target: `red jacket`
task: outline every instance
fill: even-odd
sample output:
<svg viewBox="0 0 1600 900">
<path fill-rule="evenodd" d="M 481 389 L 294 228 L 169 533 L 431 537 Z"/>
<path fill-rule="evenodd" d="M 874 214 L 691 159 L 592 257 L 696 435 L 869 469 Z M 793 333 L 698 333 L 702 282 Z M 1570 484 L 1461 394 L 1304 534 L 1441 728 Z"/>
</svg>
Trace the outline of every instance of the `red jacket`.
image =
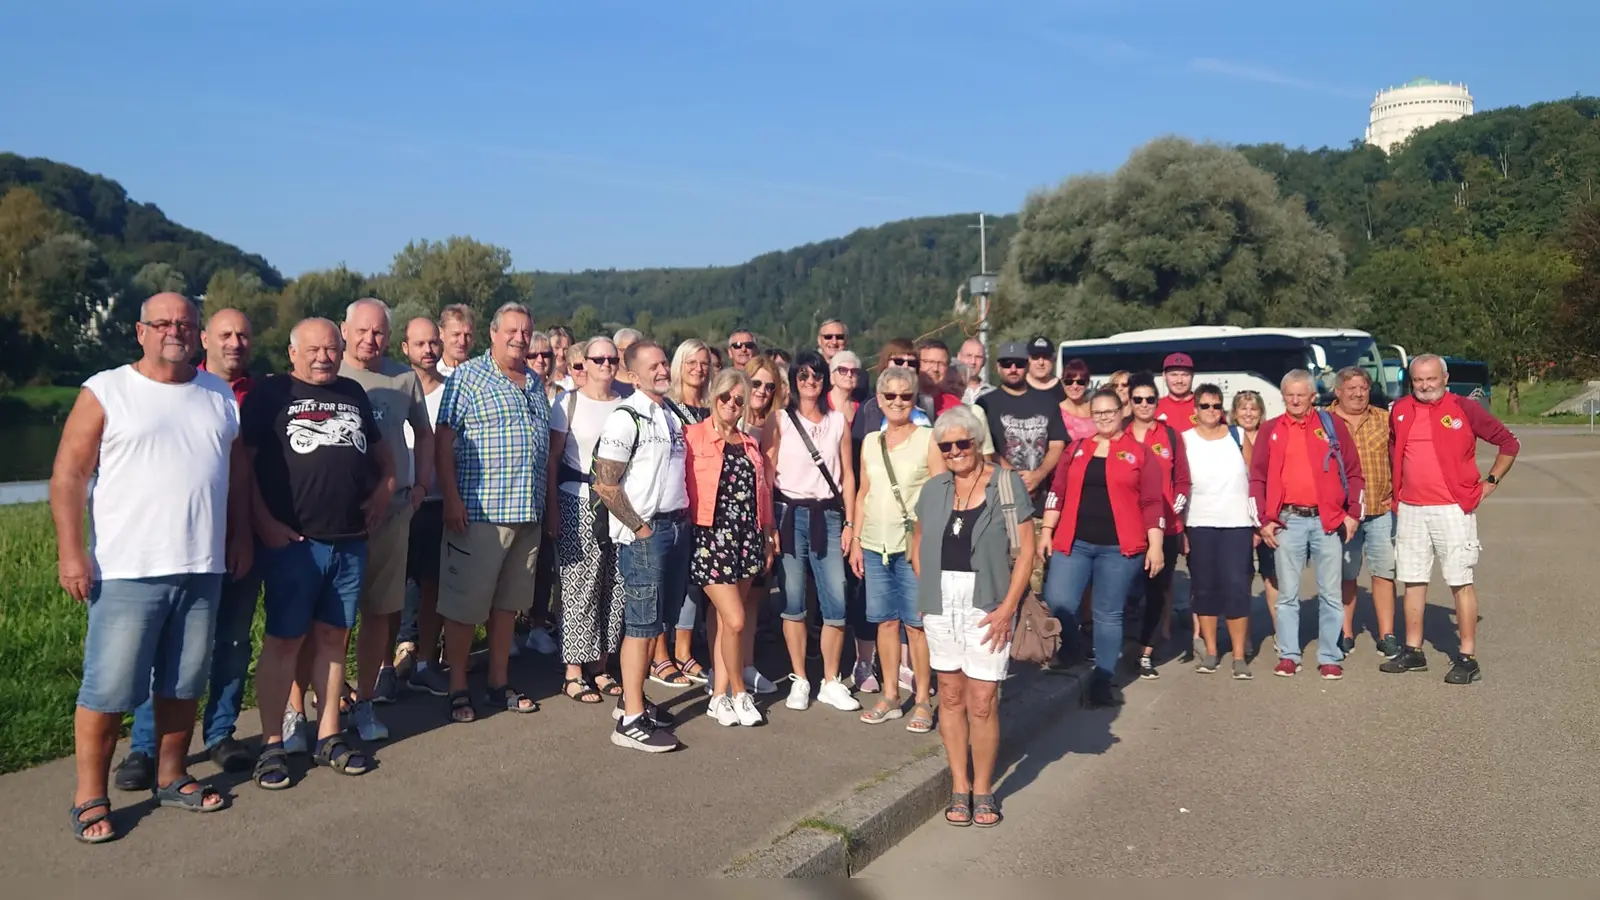
<svg viewBox="0 0 1600 900">
<path fill-rule="evenodd" d="M 1180 428 L 1158 421 L 1146 434 L 1144 444 L 1156 458 L 1163 473 L 1162 484 L 1165 506 L 1163 513 L 1166 535 L 1182 534 L 1183 529 L 1181 514 L 1187 505 L 1192 483 L 1183 440 L 1179 436 Z M 1136 433 L 1131 425 L 1126 432 L 1131 435 Z"/>
<path fill-rule="evenodd" d="M 1476 459 L 1476 444 L 1479 439 L 1494 444 L 1502 455 L 1516 456 L 1520 451 L 1520 443 L 1501 422 L 1477 402 L 1463 402 L 1458 395 L 1448 393 L 1436 403 L 1426 404 L 1409 395 L 1394 402 L 1390 409 L 1390 450 L 1394 482 L 1394 496 L 1398 499 L 1403 478 L 1405 444 L 1413 426 L 1420 416 L 1435 416 L 1432 439 L 1442 472 L 1452 495 L 1464 512 L 1472 513 L 1482 500 L 1482 489 Z"/>
<path fill-rule="evenodd" d="M 1365 484 L 1356 447 L 1349 429 L 1337 415 L 1329 414 L 1340 449 L 1348 491 L 1342 482 L 1336 461 L 1329 459 L 1329 441 L 1319 414 L 1314 410 L 1307 415 L 1314 419 L 1304 431 L 1307 457 L 1313 468 L 1313 478 L 1316 484 L 1320 519 L 1326 533 L 1338 530 L 1346 515 L 1359 521 L 1363 518 L 1363 495 Z M 1286 414 L 1266 422 L 1258 432 L 1254 445 L 1250 481 L 1252 513 L 1259 524 L 1274 523 L 1283 524 L 1279 514 L 1283 505 L 1284 487 L 1282 474 L 1285 452 L 1285 440 L 1290 432 Z"/>
<path fill-rule="evenodd" d="M 1165 528 L 1163 517 L 1165 502 L 1162 490 L 1163 475 L 1159 461 L 1127 431 L 1111 444 L 1106 461 L 1107 488 L 1121 551 L 1126 556 L 1140 555 L 1148 549 L 1148 528 Z M 1087 466 L 1096 448 L 1095 438 L 1079 440 L 1069 446 L 1057 467 L 1047 499 L 1046 508 L 1060 510 L 1061 516 L 1054 533 L 1052 548 L 1069 555 L 1074 541 L 1080 499 Z"/>
</svg>

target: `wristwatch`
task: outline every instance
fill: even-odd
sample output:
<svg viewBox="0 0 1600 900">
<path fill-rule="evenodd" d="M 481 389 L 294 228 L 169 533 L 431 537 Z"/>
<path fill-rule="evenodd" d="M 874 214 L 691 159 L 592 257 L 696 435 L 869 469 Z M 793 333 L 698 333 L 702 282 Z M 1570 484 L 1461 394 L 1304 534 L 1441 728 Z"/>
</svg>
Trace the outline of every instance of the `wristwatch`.
<svg viewBox="0 0 1600 900">
<path fill-rule="evenodd" d="M 1495 475 L 1491 473 L 1486 476 L 1484 480 L 1486 482 L 1493 485 L 1498 485 L 1499 479 Z"/>
</svg>

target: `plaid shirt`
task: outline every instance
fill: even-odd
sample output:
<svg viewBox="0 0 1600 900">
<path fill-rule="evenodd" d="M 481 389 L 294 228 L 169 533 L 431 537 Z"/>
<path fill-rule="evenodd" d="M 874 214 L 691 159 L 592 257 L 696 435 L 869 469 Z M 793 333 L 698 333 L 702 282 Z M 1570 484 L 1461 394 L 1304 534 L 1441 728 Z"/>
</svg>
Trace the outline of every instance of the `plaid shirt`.
<svg viewBox="0 0 1600 900">
<path fill-rule="evenodd" d="M 1361 418 L 1353 422 L 1339 413 L 1334 406 L 1328 406 L 1327 412 L 1344 419 L 1352 434 L 1362 471 L 1366 481 L 1364 497 L 1364 517 L 1370 517 L 1389 512 L 1393 491 L 1393 484 L 1389 446 L 1390 421 L 1388 411 L 1370 405 Z"/>
<path fill-rule="evenodd" d="M 444 384 L 436 424 L 450 427 L 454 433 L 453 452 L 457 484 L 469 521 L 515 524 L 541 522 L 545 502 L 550 410 L 541 378 L 529 370 L 524 387 L 519 387 L 502 372 L 489 353 L 458 366 Z"/>
</svg>

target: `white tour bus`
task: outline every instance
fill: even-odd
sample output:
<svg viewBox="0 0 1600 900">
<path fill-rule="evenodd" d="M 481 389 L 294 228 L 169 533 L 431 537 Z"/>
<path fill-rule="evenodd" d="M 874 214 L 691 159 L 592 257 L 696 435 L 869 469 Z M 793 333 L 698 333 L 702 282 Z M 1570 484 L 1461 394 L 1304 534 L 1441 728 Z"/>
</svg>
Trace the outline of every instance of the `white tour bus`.
<svg viewBox="0 0 1600 900">
<path fill-rule="evenodd" d="M 1347 366 L 1360 366 L 1373 379 L 1373 403 L 1386 406 L 1390 398 L 1399 396 L 1399 382 L 1384 365 L 1383 352 L 1369 333 L 1352 329 L 1316 328 L 1245 328 L 1233 326 L 1197 326 L 1127 332 L 1100 339 L 1065 341 L 1059 345 L 1058 369 L 1071 359 L 1083 359 L 1097 384 L 1102 384 L 1117 370 L 1156 372 L 1158 389 L 1165 394 L 1165 383 L 1159 376 L 1165 356 L 1176 351 L 1188 354 L 1195 363 L 1194 384 L 1213 383 L 1221 387 L 1229 405 L 1235 392 L 1248 389 L 1262 394 L 1268 418 L 1283 414 L 1280 379 L 1292 369 L 1306 369 L 1316 376 L 1323 402 L 1331 399 L 1334 373 Z M 1402 348 L 1385 348 L 1400 357 L 1403 371 L 1406 356 Z"/>
</svg>

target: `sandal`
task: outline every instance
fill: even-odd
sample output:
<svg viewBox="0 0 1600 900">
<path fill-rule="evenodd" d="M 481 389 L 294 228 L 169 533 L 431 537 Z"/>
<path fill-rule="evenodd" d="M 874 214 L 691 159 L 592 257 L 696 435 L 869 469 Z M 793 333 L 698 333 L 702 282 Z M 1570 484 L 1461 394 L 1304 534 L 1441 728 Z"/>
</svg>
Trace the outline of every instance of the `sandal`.
<svg viewBox="0 0 1600 900">
<path fill-rule="evenodd" d="M 290 787 L 291 773 L 288 763 L 288 754 L 280 741 L 264 746 L 256 762 L 251 779 L 260 788 L 268 790 L 278 790 Z"/>
<path fill-rule="evenodd" d="M 453 692 L 449 696 L 449 717 L 453 723 L 470 723 L 475 721 L 478 715 L 469 691 L 462 690 Z"/>
<path fill-rule="evenodd" d="M 368 759 L 366 755 L 350 746 L 341 733 L 319 741 L 317 750 L 313 757 L 314 764 L 326 766 L 343 775 L 356 776 L 363 774 L 368 770 Z"/>
<path fill-rule="evenodd" d="M 993 827 L 1001 822 L 1002 816 L 993 793 L 986 794 L 973 794 L 974 803 L 972 821 L 977 827 Z M 992 816 L 990 821 L 980 821 L 980 816 Z"/>
<path fill-rule="evenodd" d="M 564 679 L 563 683 L 562 692 L 568 698 L 583 704 L 600 704 L 604 699 L 600 692 L 593 687 L 585 677 Z M 575 686 L 581 688 L 576 693 L 571 689 Z"/>
<path fill-rule="evenodd" d="M 692 686 L 694 682 L 681 671 L 675 661 L 668 659 L 656 662 L 651 666 L 649 680 L 666 687 L 679 688 Z M 672 675 L 665 675 L 669 670 Z"/>
<path fill-rule="evenodd" d="M 950 804 L 945 808 L 944 817 L 947 824 L 957 827 L 966 827 L 973 824 L 973 812 L 971 795 L 962 793 L 953 793 Z"/>
<path fill-rule="evenodd" d="M 880 724 L 891 719 L 897 719 L 903 716 L 903 710 L 898 700 L 893 701 L 886 699 L 881 699 L 873 706 L 863 711 L 859 717 L 860 721 L 869 724 Z"/>
<path fill-rule="evenodd" d="M 490 707 L 497 708 L 502 706 L 508 711 L 523 714 L 533 713 L 539 710 L 538 703 L 508 685 L 497 687 L 487 687 L 485 693 L 485 701 Z"/>
<path fill-rule="evenodd" d="M 85 834 L 88 828 L 100 822 L 109 820 L 111 811 L 109 799 L 105 797 L 96 797 L 71 808 L 72 825 L 75 837 L 78 841 L 88 844 L 97 844 L 113 840 L 118 836 L 114 829 L 99 835 L 89 836 Z M 95 808 L 104 808 L 104 812 L 82 819 L 83 813 Z"/>
<path fill-rule="evenodd" d="M 193 776 L 185 775 L 165 786 L 157 786 L 152 793 L 159 806 L 175 808 L 198 813 L 208 813 L 220 810 L 225 804 L 221 792 L 203 785 L 193 792 L 184 792 L 185 787 L 200 784 Z M 209 797 L 216 797 L 216 802 L 208 805 L 205 800 Z"/>
<path fill-rule="evenodd" d="M 702 665 L 692 657 L 686 660 L 678 660 L 677 664 L 682 675 L 694 684 L 706 684 L 709 680 Z"/>
<path fill-rule="evenodd" d="M 934 727 L 934 713 L 930 706 L 924 703 L 919 703 L 914 705 L 911 716 L 906 726 L 906 731 L 917 734 L 925 734 L 931 732 Z"/>
<path fill-rule="evenodd" d="M 607 696 L 614 697 L 621 697 L 624 692 L 620 683 L 607 673 L 602 672 L 593 676 L 595 685 L 600 692 Z"/>
</svg>

